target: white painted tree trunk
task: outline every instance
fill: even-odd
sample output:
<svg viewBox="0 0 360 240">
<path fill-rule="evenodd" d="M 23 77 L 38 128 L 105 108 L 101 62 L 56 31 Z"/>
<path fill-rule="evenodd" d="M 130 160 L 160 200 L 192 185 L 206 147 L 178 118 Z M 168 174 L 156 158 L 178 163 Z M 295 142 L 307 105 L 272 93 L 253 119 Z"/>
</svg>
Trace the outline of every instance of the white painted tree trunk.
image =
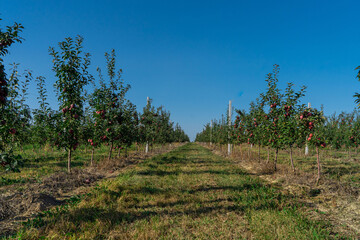
<svg viewBox="0 0 360 240">
<path fill-rule="evenodd" d="M 211 119 L 210 128 L 210 147 L 212 144 L 212 128 L 213 122 Z"/>
</svg>

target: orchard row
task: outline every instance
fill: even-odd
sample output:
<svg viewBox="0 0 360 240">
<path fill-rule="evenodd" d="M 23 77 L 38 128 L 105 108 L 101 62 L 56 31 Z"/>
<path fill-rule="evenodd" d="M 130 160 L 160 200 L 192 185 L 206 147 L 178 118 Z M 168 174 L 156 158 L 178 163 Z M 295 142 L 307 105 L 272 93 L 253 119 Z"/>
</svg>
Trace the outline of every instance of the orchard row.
<svg viewBox="0 0 360 240">
<path fill-rule="evenodd" d="M 317 179 L 319 181 L 321 175 L 320 168 L 320 157 L 319 153 L 320 149 L 327 148 L 337 149 L 344 148 L 348 149 L 350 154 L 351 149 L 357 149 L 360 143 L 360 117 L 357 111 L 349 114 L 345 113 L 325 117 L 322 111 L 307 106 L 301 103 L 301 99 L 305 94 L 306 86 L 296 91 L 292 83 L 288 83 L 287 88 L 283 90 L 278 87 L 278 79 L 279 67 L 275 65 L 272 73 L 268 73 L 266 81 L 267 85 L 267 90 L 263 93 L 251 104 L 248 112 L 241 110 L 236 110 L 237 114 L 236 118 L 233 123 L 229 117 L 207 124 L 202 132 L 197 134 L 196 141 L 201 142 L 210 142 L 222 144 L 241 144 L 246 143 L 253 146 L 264 147 L 271 149 L 275 152 L 274 163 L 274 170 L 276 171 L 277 158 L 279 150 L 286 149 L 290 151 L 290 163 L 295 173 L 294 161 L 292 155 L 294 148 L 303 148 L 307 145 L 316 149 L 318 174 Z"/>
<path fill-rule="evenodd" d="M 170 118 L 170 113 L 161 107 L 155 108 L 149 98 L 146 106 L 141 113 L 137 111 L 136 106 L 126 99 L 126 94 L 131 86 L 124 83 L 121 69 L 116 69 L 116 56 L 114 50 L 105 54 L 106 62 L 106 77 L 102 74 L 101 69 L 97 69 L 98 77 L 94 77 L 89 72 L 90 62 L 90 55 L 82 50 L 83 37 L 67 38 L 59 44 L 57 49 L 51 47 L 49 51 L 53 61 L 53 70 L 56 76 L 55 88 L 59 106 L 58 110 L 52 109 L 47 101 L 47 94 L 44 77 L 36 77 L 38 92 L 39 108 L 34 110 L 30 109 L 26 102 L 28 86 L 33 79 L 32 72 L 26 71 L 22 80 L 18 73 L 17 65 L 13 65 L 12 69 L 6 75 L 3 57 L 8 53 L 10 47 L 15 43 L 21 43 L 22 39 L 19 35 L 24 27 L 16 23 L 4 30 L 0 28 L 0 147 L 0 166 L 5 169 L 18 171 L 22 158 L 13 153 L 13 148 L 27 144 L 35 144 L 44 146 L 49 144 L 68 151 L 68 170 L 70 171 L 72 154 L 80 144 L 85 144 L 91 147 L 94 153 L 95 149 L 104 144 L 109 146 L 109 160 L 114 149 L 126 148 L 134 144 L 146 144 L 147 148 L 156 143 L 182 142 L 190 140 L 178 124 L 174 125 Z M 93 84 L 92 92 L 85 92 L 85 86 Z"/>
</svg>

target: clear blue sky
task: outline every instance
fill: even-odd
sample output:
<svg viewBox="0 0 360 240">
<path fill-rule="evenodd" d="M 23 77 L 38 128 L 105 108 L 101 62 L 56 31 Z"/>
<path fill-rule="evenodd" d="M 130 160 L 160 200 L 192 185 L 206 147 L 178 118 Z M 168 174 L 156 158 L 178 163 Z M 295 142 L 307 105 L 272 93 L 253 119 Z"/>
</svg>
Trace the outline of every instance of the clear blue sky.
<svg viewBox="0 0 360 240">
<path fill-rule="evenodd" d="M 66 37 L 81 34 L 85 39 L 85 50 L 92 54 L 92 69 L 104 65 L 103 52 L 117 49 L 118 63 L 124 70 L 124 80 L 132 85 L 128 98 L 137 105 L 140 111 L 145 104 L 147 96 L 154 98 L 154 105 L 163 105 L 171 112 L 173 121 L 179 122 L 192 139 L 210 119 L 217 118 L 225 111 L 229 100 L 233 101 L 234 108 L 247 108 L 250 102 L 266 89 L 265 75 L 272 70 L 272 64 L 280 64 L 280 79 L 282 87 L 288 82 L 294 82 L 297 86 L 304 85 L 309 86 L 304 102 L 310 101 L 315 108 L 324 104 L 326 114 L 343 111 L 352 111 L 355 107 L 353 96 L 355 91 L 360 91 L 360 83 L 355 79 L 356 73 L 353 69 L 360 64 L 360 1 L 186 1 L 93 1 L 5 0 L 0 0 L 0 16 L 4 19 L 0 23 L 2 27 L 15 21 L 21 23 L 26 27 L 22 36 L 26 39 L 23 44 L 14 46 L 6 59 L 7 63 L 16 62 L 33 71 L 35 76 L 42 75 L 46 77 L 52 106 L 57 108 L 52 86 L 55 80 L 48 50 L 49 46 L 55 46 Z M 29 105 L 34 108 L 37 104 L 35 84 L 33 82 L 29 97 Z"/>
</svg>

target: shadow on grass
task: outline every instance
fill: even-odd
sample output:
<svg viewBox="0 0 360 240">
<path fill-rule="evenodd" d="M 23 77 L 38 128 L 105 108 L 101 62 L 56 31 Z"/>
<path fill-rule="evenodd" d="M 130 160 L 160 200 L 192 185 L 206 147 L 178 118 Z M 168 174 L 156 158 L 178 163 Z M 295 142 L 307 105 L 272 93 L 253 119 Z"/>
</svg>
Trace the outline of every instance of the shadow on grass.
<svg viewBox="0 0 360 240">
<path fill-rule="evenodd" d="M 51 162 L 59 158 L 57 157 L 52 156 L 49 156 L 45 157 L 40 157 L 32 159 L 28 158 L 24 158 L 24 168 L 39 168 L 43 166 L 44 165 L 52 164 Z"/>
<path fill-rule="evenodd" d="M 244 176 L 251 175 L 239 169 L 234 169 L 233 171 L 219 170 L 205 170 L 185 171 L 180 170 L 172 171 L 166 171 L 158 169 L 147 169 L 149 170 L 140 171 L 136 172 L 137 175 L 148 176 L 166 176 L 183 174 L 190 175 L 212 174 L 217 175 L 242 175 Z"/>
<path fill-rule="evenodd" d="M 72 210 L 72 211 L 62 215 L 61 218 L 54 217 L 46 221 L 47 224 L 52 223 L 54 226 L 59 225 L 73 226 L 73 233 L 77 233 L 77 227 L 83 227 L 84 224 L 91 223 L 98 221 L 108 223 L 107 228 L 111 229 L 117 225 L 124 224 L 130 224 L 134 222 L 149 219 L 154 216 L 165 217 L 172 217 L 185 216 L 195 218 L 210 214 L 214 212 L 221 212 L 225 213 L 234 212 L 244 214 L 249 210 L 255 209 L 258 210 L 279 210 L 279 206 L 275 204 L 271 204 L 261 203 L 254 206 L 250 204 L 228 205 L 220 205 L 223 203 L 228 203 L 230 199 L 224 198 L 226 199 L 220 199 L 196 202 L 200 207 L 186 208 L 187 205 L 195 202 L 182 201 L 152 205 L 142 206 L 138 208 L 128 208 L 123 211 L 119 211 L 113 208 L 106 209 L 98 207 L 86 207 Z M 167 207 L 178 206 L 179 205 L 181 210 L 167 209 L 163 209 Z M 154 207 L 158 210 L 151 210 L 145 209 Z M 215 204 L 209 206 L 200 206 L 202 205 L 208 205 L 210 204 Z"/>
<path fill-rule="evenodd" d="M 128 208 L 136 208 L 134 209 L 140 208 L 144 209 L 149 208 L 163 208 L 174 207 L 180 205 L 180 206 L 183 205 L 195 204 L 194 201 L 188 200 L 177 200 L 179 201 L 171 202 L 158 202 L 155 204 L 151 204 L 139 205 L 137 204 L 129 205 Z M 227 202 L 231 202 L 234 200 L 230 198 L 220 198 L 222 199 L 217 199 L 200 202 L 203 204 L 218 203 L 219 203 L 227 201 Z"/>
<path fill-rule="evenodd" d="M 122 186 L 118 187 L 117 191 L 122 192 L 126 192 L 132 194 L 149 195 L 172 194 L 177 195 L 177 193 L 181 193 L 181 195 L 188 194 L 194 194 L 202 192 L 221 191 L 226 191 L 241 192 L 245 190 L 248 191 L 256 191 L 265 187 L 262 183 L 245 183 L 240 185 L 234 186 L 203 186 L 193 189 L 183 189 L 177 190 L 179 189 L 165 188 L 158 188 L 150 186 L 142 186 L 130 188 L 124 187 Z"/>
<path fill-rule="evenodd" d="M 84 160 L 76 160 L 71 162 L 71 167 L 80 167 L 84 166 L 86 161 Z M 48 163 L 48 165 L 54 165 L 62 168 L 66 168 L 67 166 L 67 161 L 63 160 L 65 161 L 56 162 L 52 163 Z"/>
<path fill-rule="evenodd" d="M 235 186 L 216 186 L 204 187 L 200 187 L 196 189 L 188 190 L 184 190 L 184 192 L 191 194 L 193 194 L 199 192 L 219 191 L 232 190 L 230 191 L 240 192 L 246 190 L 254 190 L 259 189 L 263 187 L 263 184 L 259 183 L 255 183 L 251 184 L 246 183 L 241 185 Z"/>
<path fill-rule="evenodd" d="M 136 194 L 154 195 L 163 194 L 168 192 L 168 190 L 149 186 L 140 186 L 142 187 L 137 187 L 129 190 L 131 193 Z"/>
<path fill-rule="evenodd" d="M 159 164 L 167 164 L 182 163 L 186 163 L 187 161 L 187 159 L 185 157 L 181 158 L 182 157 L 168 156 L 163 156 L 160 158 L 156 157 L 152 159 L 151 160 L 151 161 L 156 163 Z"/>
</svg>

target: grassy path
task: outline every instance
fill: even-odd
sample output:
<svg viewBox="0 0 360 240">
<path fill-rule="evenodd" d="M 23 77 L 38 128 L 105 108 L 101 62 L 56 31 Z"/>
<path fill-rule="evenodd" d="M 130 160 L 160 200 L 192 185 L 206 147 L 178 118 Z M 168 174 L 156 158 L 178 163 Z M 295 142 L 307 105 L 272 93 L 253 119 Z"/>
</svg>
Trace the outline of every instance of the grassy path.
<svg viewBox="0 0 360 240">
<path fill-rule="evenodd" d="M 301 213 L 305 210 L 298 204 L 296 199 L 282 194 L 280 190 L 268 185 L 258 178 L 248 174 L 229 161 L 213 154 L 208 150 L 198 145 L 190 143 L 169 153 L 152 158 L 133 168 L 123 172 L 115 179 L 102 182 L 88 195 L 76 204 L 49 212 L 43 217 L 34 222 L 34 227 L 30 227 L 18 233 L 18 239 L 37 239 L 42 237 L 52 239 L 250 239 L 326 239 L 339 238 L 331 232 L 331 226 L 324 223 L 310 220 Z"/>
</svg>

